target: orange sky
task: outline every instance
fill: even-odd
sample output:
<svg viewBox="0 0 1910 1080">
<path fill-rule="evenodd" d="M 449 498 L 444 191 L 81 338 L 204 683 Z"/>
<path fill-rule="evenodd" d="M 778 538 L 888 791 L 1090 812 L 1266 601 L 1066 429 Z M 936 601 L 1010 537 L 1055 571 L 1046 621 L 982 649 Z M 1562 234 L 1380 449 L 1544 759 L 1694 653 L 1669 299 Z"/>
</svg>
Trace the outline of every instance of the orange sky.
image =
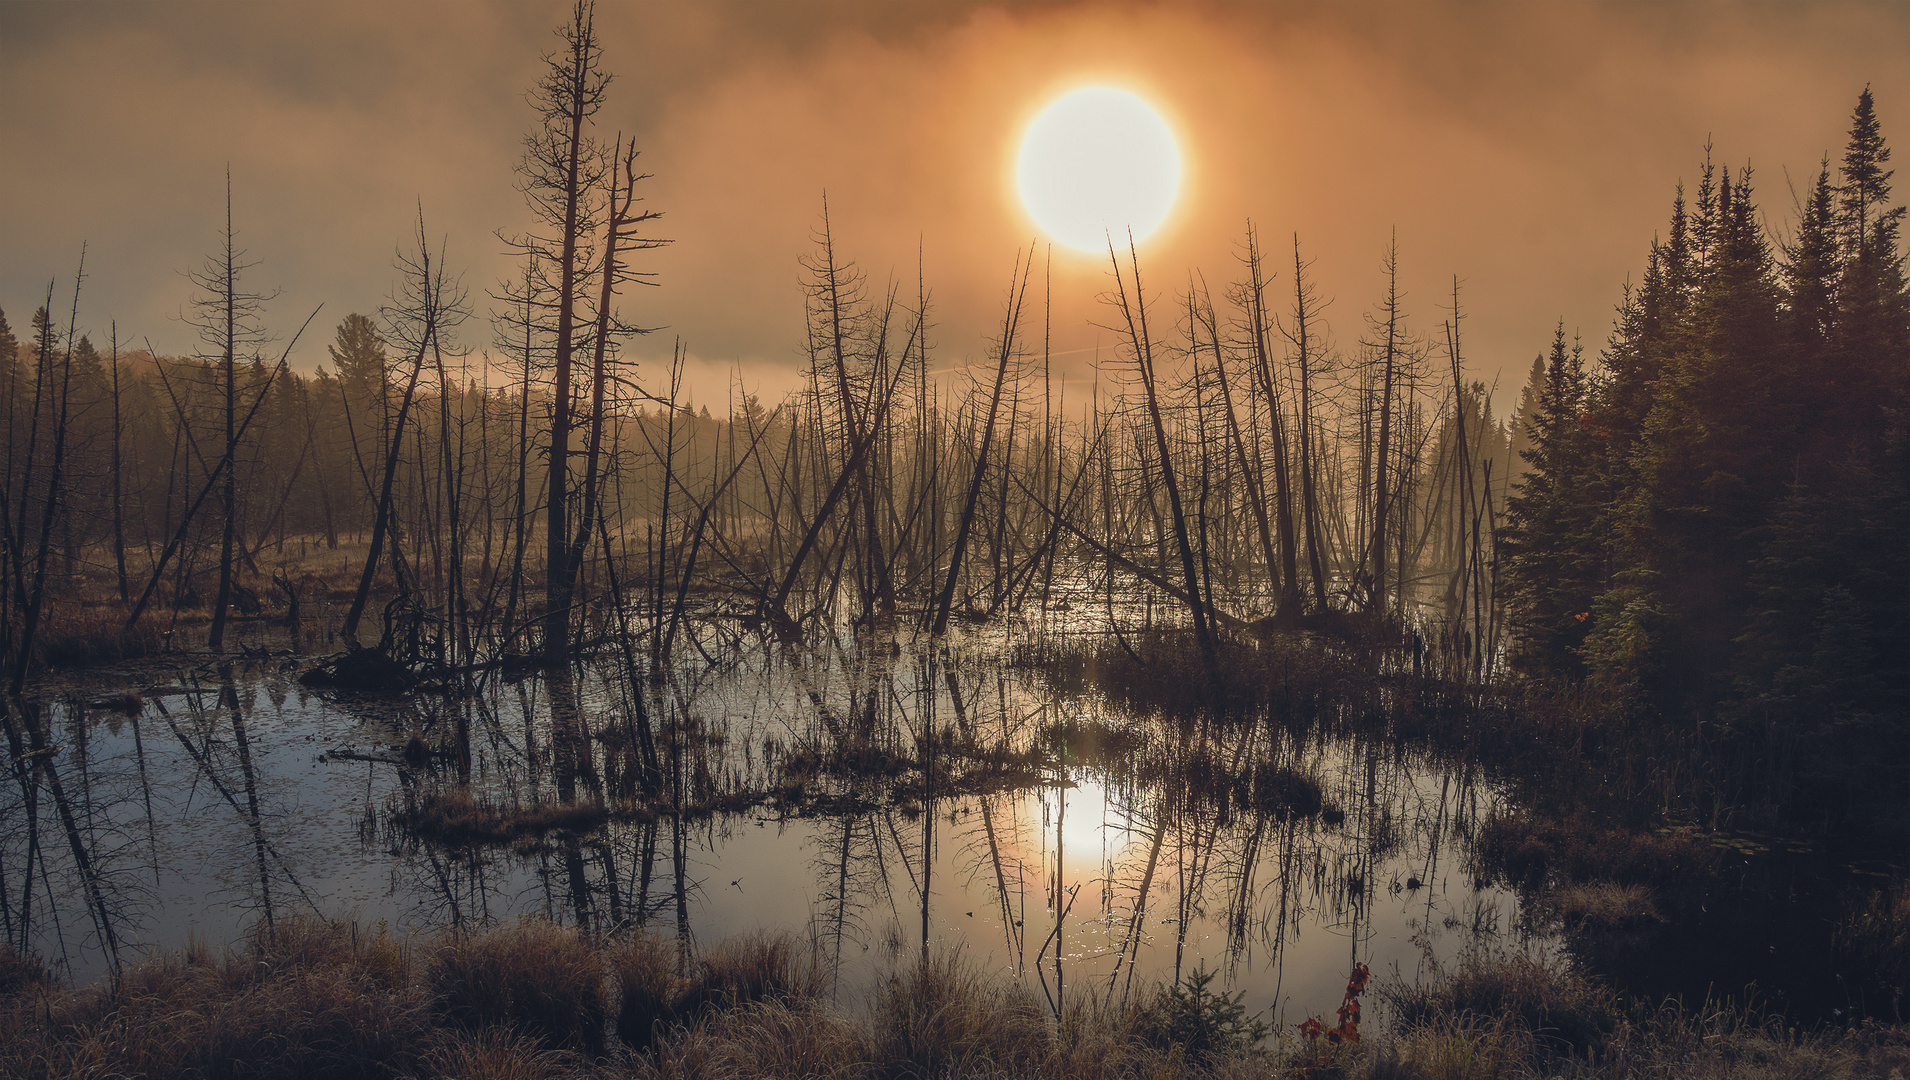
<svg viewBox="0 0 1910 1080">
<path fill-rule="evenodd" d="M 827 191 L 838 244 L 880 286 L 893 273 L 912 295 L 918 247 L 934 301 L 936 355 L 944 368 L 979 359 L 999 319 L 1011 265 L 1036 232 L 1012 196 L 1012 158 L 1021 125 L 1056 93 L 1086 82 L 1113 82 L 1151 97 L 1180 132 L 1186 163 L 1182 206 L 1140 255 L 1163 310 L 1197 272 L 1220 294 L 1247 218 L 1255 220 L 1287 289 L 1296 230 L 1327 298 L 1336 344 L 1351 350 L 1380 287 L 1380 254 L 1396 227 L 1409 315 L 1425 333 L 1440 326 L 1454 274 L 1462 283 L 1469 370 L 1501 381 L 1504 408 L 1558 319 L 1602 345 L 1623 281 L 1637 275 L 1679 178 L 1693 184 L 1707 136 L 1721 164 L 1753 164 L 1770 227 L 1789 229 L 1787 174 L 1801 189 L 1824 153 L 1839 154 L 1856 94 L 1870 82 L 1889 140 L 1910 140 L 1910 5 L 1686 4 L 640 4 L 601 3 L 606 68 L 618 76 L 600 124 L 636 136 L 670 248 L 647 257 L 662 287 L 631 292 L 625 315 L 668 330 L 637 345 L 639 357 L 664 355 L 679 334 L 696 360 L 694 388 L 709 402 L 730 366 L 773 395 L 802 363 L 799 267 Z M 53 278 L 63 314 L 81 241 L 89 246 L 80 325 L 103 345 L 112 319 L 124 338 L 176 353 L 195 344 L 178 316 L 192 292 L 181 274 L 216 245 L 227 162 L 253 286 L 278 290 L 265 322 L 284 337 L 321 301 L 326 307 L 293 359 L 309 370 L 345 313 L 376 310 L 392 286 L 391 257 L 419 204 L 483 314 L 511 266 L 494 234 L 526 224 L 511 170 L 532 114 L 522 98 L 567 11 L 564 4 L 153 3 L 0 4 L 0 305 L 19 334 Z M 1055 248 L 1053 348 L 1077 365 L 1113 339 L 1095 327 L 1106 266 Z M 474 320 L 463 337 L 482 349 L 491 335 Z"/>
</svg>

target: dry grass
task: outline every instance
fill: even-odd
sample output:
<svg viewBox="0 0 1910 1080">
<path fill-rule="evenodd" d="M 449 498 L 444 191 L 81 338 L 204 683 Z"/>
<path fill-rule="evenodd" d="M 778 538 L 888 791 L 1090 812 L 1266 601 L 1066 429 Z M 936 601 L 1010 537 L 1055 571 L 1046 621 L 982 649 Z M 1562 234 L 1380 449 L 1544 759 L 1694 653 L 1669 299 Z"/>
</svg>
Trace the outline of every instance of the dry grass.
<svg viewBox="0 0 1910 1080">
<path fill-rule="evenodd" d="M 534 1038 L 504 1029 L 488 1029 L 476 1033 L 456 1032 L 441 1034 L 421 1060 L 423 1073 L 448 1080 L 552 1080 L 580 1074 L 583 1062 L 576 1055 L 544 1047 Z"/>
<path fill-rule="evenodd" d="M 1874 992 L 1888 998 L 1899 1019 L 1904 1015 L 1906 994 L 1910 992 L 1910 885 L 1901 884 L 1872 896 L 1868 906 L 1844 918 L 1833 936 L 1833 949 L 1844 968 L 1853 973 L 1867 973 L 1871 986 L 1856 987 L 1861 992 Z"/>
<path fill-rule="evenodd" d="M 818 999 L 826 989 L 823 971 L 814 952 L 788 934 L 772 934 L 761 931 L 724 940 L 696 961 L 696 976 L 683 987 L 673 1006 L 678 1021 L 690 1022 L 707 1013 L 770 1001 L 792 1003 Z"/>
<path fill-rule="evenodd" d="M 596 803 L 540 803 L 527 806 L 500 806 L 475 796 L 459 785 L 425 792 L 393 815 L 393 823 L 418 839 L 452 848 L 480 845 L 503 846 L 561 831 L 581 835 L 594 831 L 609 819 L 609 810 Z"/>
<path fill-rule="evenodd" d="M 1642 885 L 1620 885 L 1612 883 L 1584 883 L 1560 886 L 1549 893 L 1546 898 L 1551 908 L 1557 912 L 1568 926 L 1602 929 L 1623 929 L 1663 921 L 1650 889 Z"/>
<path fill-rule="evenodd" d="M 869 1009 L 873 1048 L 868 1076 L 888 1078 L 988 1075 L 1032 1075 L 1040 1069 L 1049 1049 L 1048 1027 L 1040 1005 L 1028 985 L 984 978 L 974 967 L 948 956 L 895 975 L 875 995 Z"/>
<path fill-rule="evenodd" d="M 1402 1028 L 1492 1025 L 1502 1036 L 1513 1029 L 1527 1034 L 1537 1047 L 1556 1052 L 1583 1054 L 1597 1050 L 1617 1027 L 1620 1016 L 1617 1001 L 1610 992 L 1565 969 L 1561 962 L 1536 959 L 1526 954 L 1492 955 L 1476 950 L 1464 955 L 1456 969 L 1445 971 L 1429 982 L 1414 986 L 1382 985 L 1379 993 Z"/>
<path fill-rule="evenodd" d="M 51 983 L 51 977 L 44 964 L 34 957 L 22 957 L 11 944 L 0 943 L 0 999 L 45 987 Z"/>
<path fill-rule="evenodd" d="M 580 1049 L 594 1054 L 603 1052 L 610 1011 L 605 986 L 605 964 L 593 944 L 575 929 L 540 920 L 525 919 L 513 925 L 475 934 L 453 934 L 439 943 L 430 960 L 426 977 L 439 1014 L 448 1025 L 475 1031 L 503 1028 L 519 1032 L 552 1048 Z"/>
<path fill-rule="evenodd" d="M 629 1064 L 629 1075 L 640 1078 L 702 1078 L 706 1080 L 754 1080 L 767 1077 L 816 1078 L 820 1080 L 859 1080 L 865 1076 L 871 1049 L 867 1032 L 839 1012 L 812 1004 L 799 1006 L 772 1001 L 739 1011 L 716 1014 L 703 1023 L 680 1031 Z"/>
<path fill-rule="evenodd" d="M 616 943 L 612 948 L 611 963 L 619 991 L 620 1004 L 616 1024 L 617 1037 L 626 1047 L 645 1049 L 675 1019 L 673 1006 L 682 983 L 675 973 L 676 958 L 673 947 L 654 935 L 638 934 Z"/>
<path fill-rule="evenodd" d="M 34 654 L 36 666 L 50 668 L 74 667 L 106 663 L 158 654 L 164 647 L 163 620 L 150 612 L 130 632 L 124 627 L 128 610 L 117 603 L 58 603 L 48 602 L 36 632 Z"/>
<path fill-rule="evenodd" d="M 0 1027 L 20 1034 L 0 1041 L 0 1075 L 23 1078 L 92 1076 L 199 1077 L 382 1077 L 410 1070 L 433 1027 L 423 1003 L 405 990 L 403 963 L 393 964 L 393 945 L 382 938 L 314 924 L 300 924 L 257 935 L 251 949 L 216 958 L 205 948 L 192 948 L 129 967 L 116 984 L 102 983 L 73 994 L 53 990 L 12 996 Z"/>
<path fill-rule="evenodd" d="M 1473 844 L 1478 870 L 1523 885 L 1611 882 L 1623 885 L 1681 886 L 1710 873 L 1716 860 L 1712 850 L 1685 832 L 1644 832 L 1604 825 L 1579 816 L 1550 821 L 1536 817 L 1494 815 L 1482 823 Z"/>
<path fill-rule="evenodd" d="M 1867 1028 L 1844 1033 L 1797 1034 L 1776 1021 L 1761 1021 L 1730 1010 L 1691 1011 L 1669 1004 L 1661 1009 L 1620 1020 L 1590 1054 L 1566 1051 L 1509 1015 L 1435 1012 L 1374 1049 L 1370 1057 L 1347 1073 L 1379 1080 L 1536 1080 L 1554 1077 L 1619 1080 L 1645 1077 L 1666 1080 L 1848 1080 L 1900 1078 L 1910 1069 L 1910 1049 L 1900 1028 Z"/>
<path fill-rule="evenodd" d="M 1910 1067 L 1910 1033 L 1880 1026 L 1804 1037 L 1739 1011 L 1625 1010 L 1609 993 L 1557 965 L 1519 956 L 1475 954 L 1416 989 L 1375 981 L 1393 1031 L 1317 1056 L 1287 1040 L 1201 1052 L 1159 1036 L 1174 1027 L 1152 1011 L 1172 995 L 1141 995 L 1142 1006 L 1072 997 L 1057 1024 L 1028 987 L 947 957 L 899 972 L 861 1004 L 831 1005 L 801 943 L 760 934 L 724 943 L 676 973 L 676 946 L 648 935 L 606 941 L 536 920 L 420 944 L 349 926 L 294 920 L 257 933 L 246 947 L 221 956 L 195 946 L 127 968 L 118 979 L 70 993 L 45 980 L 40 969 L 0 948 L 0 1033 L 0 1076 L 31 1080 L 74 1077 L 395 1077 L 532 1080 L 561 1077 L 706 1078 L 808 1077 L 871 1080 L 1021 1077 L 1096 1080 L 1292 1077 L 1296 1080 L 1490 1077 L 1833 1078 L 1886 1077 Z M 621 994 L 623 1048 L 607 1047 L 611 1000 Z"/>
</svg>

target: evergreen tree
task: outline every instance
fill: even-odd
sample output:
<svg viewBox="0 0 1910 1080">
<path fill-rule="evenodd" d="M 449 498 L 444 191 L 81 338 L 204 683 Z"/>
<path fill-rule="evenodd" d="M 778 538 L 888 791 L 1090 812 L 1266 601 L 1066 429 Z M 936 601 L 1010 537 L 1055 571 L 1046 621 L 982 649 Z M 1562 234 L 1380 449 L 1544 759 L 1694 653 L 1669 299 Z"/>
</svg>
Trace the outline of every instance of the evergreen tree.
<svg viewBox="0 0 1910 1080">
<path fill-rule="evenodd" d="M 1515 487 L 1522 482 L 1519 478 L 1526 470 L 1533 449 L 1540 399 L 1545 385 L 1547 368 L 1545 355 L 1541 354 L 1535 357 L 1511 420 L 1511 443 L 1516 462 L 1513 482 Z"/>
<path fill-rule="evenodd" d="M 1824 161 L 1804 208 L 1795 241 L 1785 249 L 1784 282 L 1791 326 L 1789 338 L 1797 348 L 1819 353 L 1831 338 L 1836 312 L 1836 292 L 1840 267 L 1837 220 L 1828 162 Z"/>
<path fill-rule="evenodd" d="M 1568 347 L 1561 322 L 1549 352 L 1534 363 L 1531 416 L 1525 422 L 1532 446 L 1521 452 L 1528 471 L 1508 501 L 1508 526 L 1500 535 L 1506 559 L 1508 590 L 1514 600 L 1515 661 L 1530 672 L 1575 678 L 1583 672 L 1577 651 L 1586 636 L 1589 610 L 1602 584 L 1603 557 L 1590 524 L 1595 508 L 1588 501 L 1594 469 L 1585 413 L 1588 385 L 1580 346 Z"/>
<path fill-rule="evenodd" d="M 389 365 L 385 341 L 370 318 L 357 312 L 347 315 L 336 329 L 334 342 L 327 347 L 336 373 L 338 419 L 347 435 L 351 463 L 344 474 L 351 478 L 342 488 L 357 511 L 351 518 L 355 523 L 368 522 L 376 467 L 383 461 L 389 441 Z"/>
<path fill-rule="evenodd" d="M 1709 722 L 1752 763 L 1742 777 L 1770 804 L 1838 815 L 1863 813 L 1860 796 L 1910 792 L 1910 649 L 1910 425 L 1910 314 L 1899 235 L 1904 211 L 1890 203 L 1889 156 L 1868 90 L 1860 97 L 1836 184 L 1825 161 L 1777 258 L 1761 227 L 1750 170 L 1715 169 L 1706 154 L 1694 209 L 1675 197 L 1668 241 L 1651 245 L 1641 286 L 1625 293 L 1599 378 L 1583 374 L 1556 335 L 1538 392 L 1528 476 L 1510 504 L 1508 577 L 1518 658 L 1527 670 L 1560 677 L 1582 674 L 1632 706 L 1674 723 Z"/>
</svg>

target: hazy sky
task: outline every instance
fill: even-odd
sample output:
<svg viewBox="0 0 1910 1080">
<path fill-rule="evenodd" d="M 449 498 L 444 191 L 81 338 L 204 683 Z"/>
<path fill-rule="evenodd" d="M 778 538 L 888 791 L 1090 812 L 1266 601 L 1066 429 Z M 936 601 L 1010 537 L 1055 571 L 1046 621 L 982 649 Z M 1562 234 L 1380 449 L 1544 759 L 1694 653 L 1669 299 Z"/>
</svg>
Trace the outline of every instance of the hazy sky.
<svg viewBox="0 0 1910 1080">
<path fill-rule="evenodd" d="M 1871 84 L 1888 140 L 1910 146 L 1910 4 L 1743 4 L 621 3 L 603 0 L 598 13 L 612 85 L 600 130 L 636 138 L 668 248 L 643 257 L 661 287 L 629 291 L 626 316 L 668 328 L 637 346 L 639 357 L 664 356 L 679 335 L 695 358 L 705 401 L 738 363 L 750 385 L 776 392 L 803 361 L 799 266 L 827 194 L 837 242 L 879 288 L 893 275 L 913 295 L 918 251 L 931 293 L 940 367 L 978 360 L 998 322 L 1016 252 L 1040 237 L 1013 195 L 1013 153 L 1023 127 L 1050 98 L 1085 83 L 1119 84 L 1152 99 L 1178 132 L 1187 164 L 1181 205 L 1140 256 L 1167 326 L 1174 294 L 1200 273 L 1217 295 L 1234 276 L 1244 222 L 1254 220 L 1288 290 L 1296 231 L 1325 297 L 1337 345 L 1351 350 L 1381 286 L 1381 252 L 1396 228 L 1409 317 L 1428 334 L 1447 317 L 1452 276 L 1461 280 L 1469 370 L 1513 393 L 1558 320 L 1602 345 L 1624 280 L 1636 277 L 1680 179 L 1694 185 L 1707 137 L 1721 165 L 1752 165 L 1770 227 L 1787 232 L 1793 218 L 1787 178 L 1802 190 L 1824 154 L 1840 154 L 1856 94 Z M 391 260 L 420 206 L 483 314 L 512 265 L 495 235 L 527 224 L 512 170 L 533 115 L 524 98 L 569 8 L 565 3 L 70 3 L 0 2 L 0 306 L 20 334 L 51 280 L 63 316 L 82 240 L 88 247 L 80 326 L 102 345 L 115 318 L 122 339 L 180 353 L 196 345 L 180 314 L 193 292 L 182 274 L 217 246 L 227 165 L 252 287 L 278 291 L 265 320 L 282 339 L 325 304 L 293 362 L 310 370 L 346 313 L 375 311 L 392 287 Z M 1055 248 L 1053 348 L 1077 364 L 1114 339 L 1096 328 L 1106 263 Z M 490 330 L 471 322 L 464 340 L 486 348 Z"/>
</svg>

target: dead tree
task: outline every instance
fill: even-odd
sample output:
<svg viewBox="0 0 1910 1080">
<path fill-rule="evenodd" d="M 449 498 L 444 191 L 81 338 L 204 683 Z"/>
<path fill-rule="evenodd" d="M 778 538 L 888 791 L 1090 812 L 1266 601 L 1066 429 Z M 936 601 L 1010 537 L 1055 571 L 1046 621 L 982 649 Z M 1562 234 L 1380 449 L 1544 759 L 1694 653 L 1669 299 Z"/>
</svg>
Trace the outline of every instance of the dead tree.
<svg viewBox="0 0 1910 1080">
<path fill-rule="evenodd" d="M 556 668 L 567 661 L 574 575 L 571 560 L 573 537 L 569 528 L 571 435 L 573 424 L 573 362 L 590 274 L 589 236 L 595 229 L 606 157 L 589 132 L 592 120 L 604 103 L 609 77 L 601 69 L 601 42 L 594 30 L 594 7 L 590 0 L 576 0 L 569 22 L 559 31 L 562 47 L 546 57 L 546 71 L 530 94 L 540 122 L 527 138 L 519 168 L 520 186 L 537 221 L 537 230 L 509 241 L 526 260 L 532 278 L 523 297 L 508 292 L 506 298 L 524 303 L 543 314 L 538 328 L 552 337 L 552 368 L 546 496 L 546 603 L 543 646 L 546 663 Z"/>
<path fill-rule="evenodd" d="M 198 327 L 201 340 L 211 351 L 204 358 L 216 366 L 221 386 L 224 447 L 216 473 L 222 517 L 218 583 L 207 647 L 215 652 L 221 651 L 232 593 L 233 550 L 239 511 L 235 469 L 241 433 L 237 395 L 237 365 L 239 354 L 264 342 L 264 333 L 257 322 L 261 306 L 274 295 L 243 291 L 239 284 L 242 274 L 258 264 L 241 261 L 243 254 L 236 249 L 232 215 L 231 177 L 228 170 L 226 188 L 226 211 L 221 251 L 207 259 L 204 265 L 187 276 L 206 294 L 194 301 L 191 321 Z"/>
<path fill-rule="evenodd" d="M 1131 235 L 1129 241 L 1131 270 L 1135 294 L 1130 300 L 1119 260 L 1110 236 L 1109 252 L 1118 288 L 1111 298 L 1121 318 L 1142 386 L 1147 417 L 1154 439 L 1164 488 L 1168 497 L 1173 536 L 1180 557 L 1185 583 L 1185 592 L 1198 644 L 1211 664 L 1215 648 L 1180 492 L 1161 407 L 1137 253 Z"/>
<path fill-rule="evenodd" d="M 394 526 L 393 489 L 400 458 L 404 430 L 428 352 L 441 347 L 442 335 L 465 317 L 464 298 L 454 282 L 447 282 L 441 256 L 435 266 L 429 251 L 422 210 L 417 222 L 417 254 L 397 257 L 401 278 L 398 303 L 385 313 L 391 339 L 407 347 L 409 371 L 393 423 L 374 514 L 371 544 L 342 632 L 348 640 L 355 640 L 377 567 Z"/>
<path fill-rule="evenodd" d="M 989 458 L 989 450 L 996 424 L 1005 378 L 1015 354 L 1015 339 L 1032 263 L 1032 250 L 1025 266 L 1017 256 L 1017 265 L 1011 279 L 1002 333 L 997 345 L 997 364 L 986 417 L 968 491 L 958 523 L 950 562 L 934 612 L 931 633 L 938 636 L 945 633 L 959 579 L 962 560 L 979 500 Z"/>
</svg>

